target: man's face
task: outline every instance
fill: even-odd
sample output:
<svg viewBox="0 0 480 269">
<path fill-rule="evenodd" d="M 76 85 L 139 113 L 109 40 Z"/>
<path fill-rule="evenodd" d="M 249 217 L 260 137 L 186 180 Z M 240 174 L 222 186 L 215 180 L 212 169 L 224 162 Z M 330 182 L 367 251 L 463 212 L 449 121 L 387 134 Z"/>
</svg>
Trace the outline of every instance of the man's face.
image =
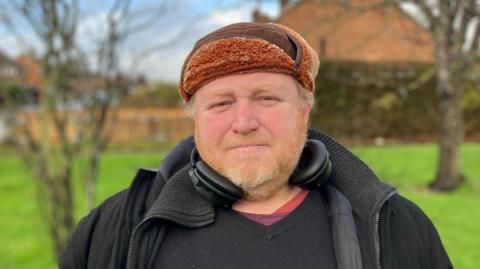
<svg viewBox="0 0 480 269">
<path fill-rule="evenodd" d="M 193 109 L 195 126 L 194 131 L 195 141 L 199 152 L 204 161 L 215 170 L 242 188 L 250 199 L 263 199 L 267 198 L 287 184 L 288 178 L 296 166 L 305 141 L 308 118 L 310 108 L 301 101 L 294 78 L 288 75 L 276 73 L 253 73 L 227 76 L 211 81 L 199 89 L 195 94 L 193 102 Z"/>
</svg>

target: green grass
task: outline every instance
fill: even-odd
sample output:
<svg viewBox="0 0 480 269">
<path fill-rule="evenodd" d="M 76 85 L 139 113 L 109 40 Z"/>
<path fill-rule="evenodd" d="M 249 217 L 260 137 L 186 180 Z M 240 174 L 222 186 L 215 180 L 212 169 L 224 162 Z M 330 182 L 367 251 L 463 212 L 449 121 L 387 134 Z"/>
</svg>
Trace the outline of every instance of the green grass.
<svg viewBox="0 0 480 269">
<path fill-rule="evenodd" d="M 352 149 L 384 180 L 396 187 L 400 193 L 417 203 L 430 217 L 437 227 L 448 252 L 456 268 L 465 269 L 477 269 L 480 264 L 480 258 L 477 254 L 480 247 L 480 209 L 478 205 L 480 201 L 480 144 L 465 144 L 462 149 L 462 168 L 469 182 L 455 193 L 432 193 L 425 187 L 434 176 L 437 158 L 437 150 L 435 145 L 407 145 L 376 147 L 357 146 Z M 31 177 L 15 154 L 2 152 L 0 158 L 0 268 L 56 268 L 45 227 L 40 219 Z M 98 189 L 98 202 L 128 186 L 137 169 L 141 167 L 157 167 L 163 155 L 159 153 L 109 153 L 103 156 Z M 86 213 L 84 202 L 78 196 L 79 208 L 77 212 L 78 218 Z M 79 195 L 83 193 L 81 188 L 77 188 Z M 75 174 L 78 182 L 78 173 Z"/>
<path fill-rule="evenodd" d="M 42 223 L 33 186 L 32 178 L 24 167 L 19 158 L 12 154 L 0 154 L 0 257 L 0 268 L 4 269 L 31 268 L 56 268 L 56 264 L 45 226 Z M 158 153 L 131 154 L 127 153 L 104 154 L 101 164 L 98 189 L 99 202 L 107 197 L 128 186 L 137 169 L 142 167 L 148 168 L 157 167 L 163 155 Z M 77 197 L 78 209 L 77 214 L 78 218 L 86 214 L 86 207 L 81 197 Z M 82 190 L 78 187 L 77 192 L 82 195 Z"/>
<path fill-rule="evenodd" d="M 427 185 L 434 178 L 437 165 L 438 149 L 433 145 L 405 145 L 378 147 L 354 147 L 353 151 L 373 169 L 381 179 L 396 187 L 401 194 L 419 205 L 427 214 L 435 224 L 455 268 L 460 269 L 469 269 L 480 268 L 480 256 L 478 252 L 480 248 L 480 190 L 480 144 L 465 144 L 462 148 L 462 170 L 468 181 L 458 190 L 452 193 L 435 193 L 428 190 Z"/>
</svg>

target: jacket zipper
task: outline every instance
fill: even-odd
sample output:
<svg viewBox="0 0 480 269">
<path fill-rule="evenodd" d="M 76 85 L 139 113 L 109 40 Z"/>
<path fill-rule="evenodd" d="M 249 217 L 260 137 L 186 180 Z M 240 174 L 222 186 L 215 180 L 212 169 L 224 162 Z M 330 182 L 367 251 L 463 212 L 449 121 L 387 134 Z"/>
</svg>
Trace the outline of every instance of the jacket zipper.
<svg viewBox="0 0 480 269">
<path fill-rule="evenodd" d="M 158 219 L 172 222 L 176 222 L 176 221 L 170 218 L 164 216 L 160 214 L 153 214 L 148 217 L 144 219 L 139 223 L 136 225 L 129 240 L 129 244 L 128 248 L 127 257 L 126 269 L 133 269 L 132 267 L 134 263 L 133 257 L 134 249 L 136 244 L 135 239 L 140 228 L 147 222 L 154 219 Z M 195 225 L 191 225 L 188 227 L 193 228 L 201 228 L 206 226 L 210 224 L 212 222 L 206 222 L 199 224 Z"/>
<path fill-rule="evenodd" d="M 380 214 L 383 206 L 388 199 L 393 196 L 396 192 L 395 190 L 394 190 L 390 192 L 380 204 L 379 208 L 375 214 L 374 236 L 375 253 L 376 257 L 376 261 L 377 269 L 381 269 L 381 253 L 380 232 L 379 228 L 380 222 Z"/>
<path fill-rule="evenodd" d="M 376 214 L 375 219 L 375 248 L 377 269 L 381 269 L 381 251 L 380 234 L 379 229 L 380 217 L 380 213 L 381 209 L 379 209 Z"/>
<path fill-rule="evenodd" d="M 139 224 L 136 225 L 130 237 L 127 257 L 126 269 L 127 269 L 131 268 L 132 260 L 132 256 L 134 245 L 134 240 L 136 236 L 138 229 L 146 222 L 151 219 L 153 219 L 153 217 L 149 218 L 147 218 L 142 220 Z"/>
</svg>

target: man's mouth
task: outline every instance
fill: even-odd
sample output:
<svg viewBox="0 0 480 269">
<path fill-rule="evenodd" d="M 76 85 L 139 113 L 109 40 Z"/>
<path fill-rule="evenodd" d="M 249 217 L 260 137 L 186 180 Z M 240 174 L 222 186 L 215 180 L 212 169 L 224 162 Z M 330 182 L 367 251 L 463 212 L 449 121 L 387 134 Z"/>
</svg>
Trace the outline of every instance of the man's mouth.
<svg viewBox="0 0 480 269">
<path fill-rule="evenodd" d="M 260 150 L 265 148 L 268 146 L 265 144 L 240 144 L 242 145 L 237 145 L 230 147 L 231 150 L 235 150 L 248 151 Z"/>
</svg>

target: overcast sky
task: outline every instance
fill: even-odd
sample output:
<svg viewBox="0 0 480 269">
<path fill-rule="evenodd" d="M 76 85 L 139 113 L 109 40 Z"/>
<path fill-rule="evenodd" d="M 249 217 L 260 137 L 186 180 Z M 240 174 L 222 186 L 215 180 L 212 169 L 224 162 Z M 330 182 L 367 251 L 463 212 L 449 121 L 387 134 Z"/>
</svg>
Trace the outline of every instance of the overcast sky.
<svg viewBox="0 0 480 269">
<path fill-rule="evenodd" d="M 131 63 L 132 58 L 147 47 L 170 41 L 180 33 L 185 33 L 177 42 L 161 49 L 151 55 L 136 68 L 151 80 L 161 80 L 173 82 L 177 82 L 183 60 L 193 46 L 194 42 L 204 35 L 218 28 L 231 23 L 245 21 L 251 21 L 251 15 L 254 8 L 259 5 L 261 11 L 273 17 L 277 16 L 279 12 L 279 1 L 271 0 L 183 0 L 165 0 L 169 5 L 169 13 L 158 20 L 156 26 L 151 30 L 135 36 L 126 45 L 123 50 L 123 64 Z M 83 13 L 78 30 L 78 39 L 82 46 L 88 48 L 89 44 L 93 42 L 95 35 L 101 35 L 104 25 L 105 18 L 108 11 L 108 4 L 111 0 L 104 1 L 81 1 Z M 19 43 L 12 33 L 0 27 L 0 50 L 12 58 L 30 48 L 41 49 L 37 42 L 34 34 L 29 31 L 27 26 L 17 22 L 16 31 L 21 33 L 24 43 Z M 155 0 L 137 0 L 132 2 L 139 8 L 153 8 L 161 1 Z M 84 3 L 95 3 L 92 7 Z M 103 3 L 104 6 L 99 6 L 98 2 Z"/>
</svg>

